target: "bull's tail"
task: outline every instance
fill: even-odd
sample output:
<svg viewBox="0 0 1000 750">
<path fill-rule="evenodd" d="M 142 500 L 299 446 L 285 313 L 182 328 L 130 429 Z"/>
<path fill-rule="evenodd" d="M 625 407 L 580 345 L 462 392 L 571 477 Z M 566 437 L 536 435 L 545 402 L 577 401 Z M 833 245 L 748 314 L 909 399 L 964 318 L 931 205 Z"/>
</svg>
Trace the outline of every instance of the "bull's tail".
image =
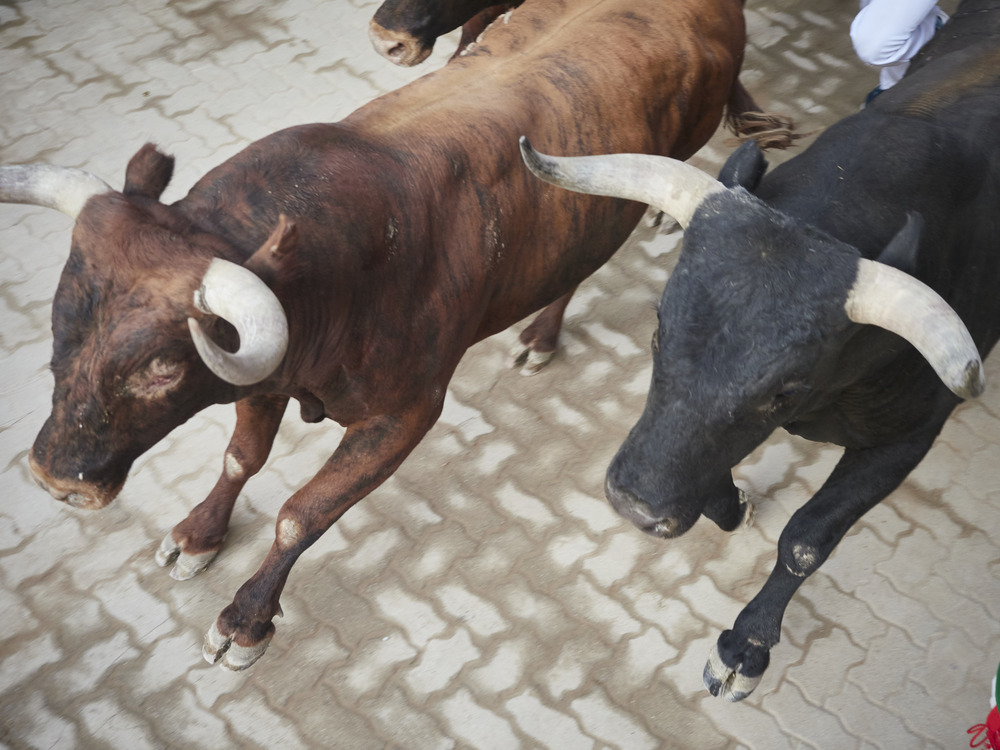
<svg viewBox="0 0 1000 750">
<path fill-rule="evenodd" d="M 738 79 L 731 91 L 726 107 L 725 124 L 740 140 L 755 139 L 762 149 L 778 148 L 783 149 L 793 146 L 794 142 L 806 135 L 796 133 L 794 121 L 787 116 L 771 113 L 766 113 L 759 107 Z"/>
</svg>

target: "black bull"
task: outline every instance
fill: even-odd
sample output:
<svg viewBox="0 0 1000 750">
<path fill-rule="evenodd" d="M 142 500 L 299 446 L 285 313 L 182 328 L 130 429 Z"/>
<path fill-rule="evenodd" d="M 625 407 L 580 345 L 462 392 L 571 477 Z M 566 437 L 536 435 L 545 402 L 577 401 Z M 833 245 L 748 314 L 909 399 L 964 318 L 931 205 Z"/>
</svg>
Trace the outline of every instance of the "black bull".
<svg viewBox="0 0 1000 750">
<path fill-rule="evenodd" d="M 795 591 L 824 561 L 854 523 L 895 489 L 923 459 L 956 404 L 982 391 L 981 362 L 1000 336 L 1000 12 L 994 0 L 967 0 L 912 65 L 906 77 L 865 110 L 832 126 L 805 152 L 763 176 L 766 165 L 752 143 L 742 146 L 726 164 L 718 182 L 684 164 L 633 155 L 552 160 L 524 147 L 525 158 L 540 177 L 572 189 L 631 198 L 656 205 L 686 225 L 683 249 L 659 304 L 651 385 L 644 411 L 607 470 L 606 495 L 617 511 L 648 533 L 669 539 L 687 531 L 702 514 L 730 531 L 752 510 L 733 482 L 730 470 L 779 427 L 812 440 L 844 445 L 842 457 L 821 489 L 794 514 L 780 536 L 777 561 L 764 587 L 719 639 L 703 675 L 710 692 L 741 700 L 758 685 L 780 633 L 784 612 Z"/>
</svg>

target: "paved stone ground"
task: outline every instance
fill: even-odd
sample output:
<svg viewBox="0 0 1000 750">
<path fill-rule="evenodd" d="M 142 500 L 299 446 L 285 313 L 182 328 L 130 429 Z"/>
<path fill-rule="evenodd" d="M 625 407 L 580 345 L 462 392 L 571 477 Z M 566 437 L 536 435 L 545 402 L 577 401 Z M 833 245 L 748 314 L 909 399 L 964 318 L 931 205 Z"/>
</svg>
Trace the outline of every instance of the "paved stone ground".
<svg viewBox="0 0 1000 750">
<path fill-rule="evenodd" d="M 286 615 L 265 658 L 248 672 L 235 674 L 205 665 L 199 653 L 203 633 L 270 547 L 276 509 L 330 454 L 340 434 L 337 426 L 306 426 L 290 413 L 268 466 L 237 505 L 228 546 L 205 575 L 175 583 L 152 560 L 161 537 L 212 487 L 232 422 L 232 407 L 210 410 L 177 431 L 140 461 L 119 500 L 103 513 L 75 512 L 48 498 L 28 477 L 26 453 L 49 408 L 50 301 L 69 246 L 70 220 L 44 209 L 0 206 L 0 614 L 0 743 L 8 747 L 403 748 L 955 748 L 967 746 L 966 728 L 985 719 L 990 678 L 1000 656 L 1000 502 L 996 479 L 1000 438 L 1000 361 L 987 362 L 992 385 L 981 401 L 960 407 L 927 459 L 901 489 L 862 521 L 790 605 L 770 669 L 757 691 L 741 705 L 713 700 L 700 686 L 703 663 L 715 639 L 763 583 L 783 524 L 832 468 L 839 451 L 777 434 L 736 469 L 738 482 L 763 498 L 756 527 L 727 536 L 706 522 L 669 544 L 648 538 L 613 515 L 602 496 L 603 469 L 641 410 L 648 378 L 653 305 L 673 264 L 678 237 L 643 229 L 584 287 L 570 309 L 562 352 L 545 373 L 526 379 L 503 367 L 516 333 L 508 331 L 476 347 L 461 364 L 441 422 L 389 482 L 353 510 L 298 563 L 282 601 Z M 117 0 L 0 0 L 0 163 L 42 161 L 85 168 L 119 185 L 128 156 L 149 139 L 178 157 L 178 171 L 164 198 L 175 201 L 206 170 L 253 140 L 284 125 L 340 118 L 365 101 L 443 63 L 447 48 L 417 71 L 396 69 L 373 53 L 365 32 L 375 4 L 360 0 L 121 2 Z M 876 77 L 854 61 L 845 36 L 854 0 L 750 0 L 747 14 L 751 35 L 744 80 L 764 106 L 794 115 L 805 130 L 816 130 L 853 111 Z M 731 146 L 721 134 L 694 161 L 716 170 Z"/>
</svg>

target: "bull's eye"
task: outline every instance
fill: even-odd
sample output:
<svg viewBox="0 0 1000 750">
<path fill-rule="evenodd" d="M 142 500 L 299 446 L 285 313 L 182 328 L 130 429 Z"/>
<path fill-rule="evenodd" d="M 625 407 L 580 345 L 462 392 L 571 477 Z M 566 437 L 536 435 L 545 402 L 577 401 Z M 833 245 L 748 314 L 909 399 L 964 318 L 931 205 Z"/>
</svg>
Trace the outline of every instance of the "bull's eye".
<svg viewBox="0 0 1000 750">
<path fill-rule="evenodd" d="M 151 399 L 164 395 L 179 385 L 184 373 L 184 368 L 181 364 L 160 359 L 156 359 L 148 366 L 130 376 L 127 381 L 127 390 L 136 398 Z"/>
<path fill-rule="evenodd" d="M 793 398 L 795 394 L 793 391 L 786 390 L 779 393 L 774 396 L 772 402 L 772 406 L 779 407 L 785 404 Z"/>
<path fill-rule="evenodd" d="M 795 404 L 808 389 L 805 385 L 797 384 L 792 384 L 784 387 L 770 398 L 770 400 L 761 405 L 760 410 L 768 414 L 772 414 L 778 412 Z"/>
<path fill-rule="evenodd" d="M 651 349 L 654 354 L 658 354 L 660 346 L 660 341 L 659 326 L 654 331 L 652 335 L 651 344 Z"/>
</svg>

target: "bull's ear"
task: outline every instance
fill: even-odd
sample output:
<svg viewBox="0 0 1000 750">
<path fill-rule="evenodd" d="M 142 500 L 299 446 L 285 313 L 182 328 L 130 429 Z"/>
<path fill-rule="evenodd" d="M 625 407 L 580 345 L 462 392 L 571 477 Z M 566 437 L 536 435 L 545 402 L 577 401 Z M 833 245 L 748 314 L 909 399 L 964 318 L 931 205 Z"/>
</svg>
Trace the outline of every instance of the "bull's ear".
<svg viewBox="0 0 1000 750">
<path fill-rule="evenodd" d="M 719 180 L 726 188 L 742 187 L 753 193 L 767 169 L 768 163 L 756 140 L 749 140 L 742 143 L 729 157 L 719 173 Z"/>
<path fill-rule="evenodd" d="M 126 171 L 125 185 L 123 191 L 126 196 L 141 196 L 157 201 L 171 179 L 174 167 L 174 158 L 163 154 L 152 143 L 146 143 L 129 161 Z"/>
<path fill-rule="evenodd" d="M 277 224 L 269 237 L 244 265 L 263 279 L 270 281 L 280 272 L 287 262 L 298 239 L 297 226 L 282 213 Z"/>
<path fill-rule="evenodd" d="M 924 226 L 924 220 L 918 212 L 908 212 L 906 222 L 884 249 L 876 260 L 881 263 L 895 268 L 911 275 L 916 274 L 918 249 Z"/>
</svg>

